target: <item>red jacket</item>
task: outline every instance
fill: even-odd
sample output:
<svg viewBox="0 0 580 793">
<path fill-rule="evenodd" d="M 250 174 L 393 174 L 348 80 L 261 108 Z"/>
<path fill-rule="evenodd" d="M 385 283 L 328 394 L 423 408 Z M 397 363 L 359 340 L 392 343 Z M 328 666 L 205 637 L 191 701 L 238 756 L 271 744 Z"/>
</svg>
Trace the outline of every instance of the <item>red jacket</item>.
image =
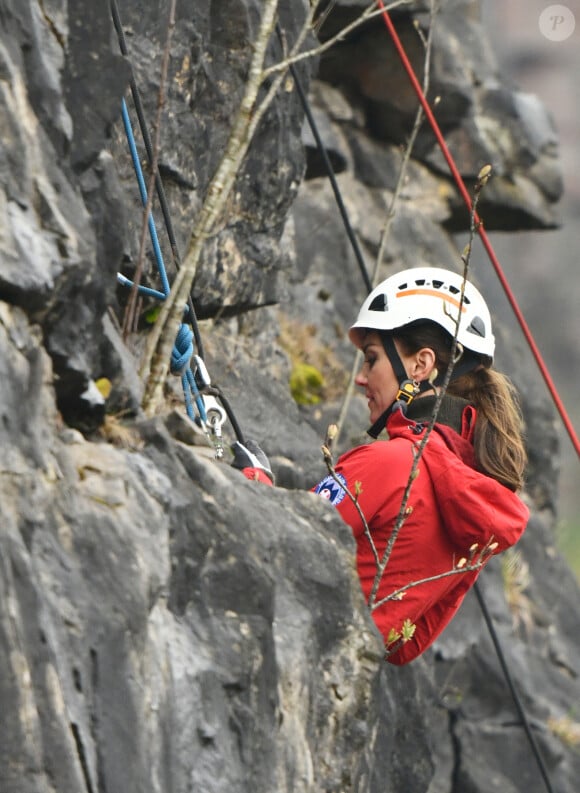
<svg viewBox="0 0 580 793">
<path fill-rule="evenodd" d="M 461 434 L 443 424 L 435 424 L 419 463 L 419 474 L 413 482 L 408 505 L 413 510 L 407 516 L 397 538 L 379 587 L 375 603 L 409 583 L 452 570 L 462 557 L 468 558 L 473 544 L 482 548 L 491 540 L 497 543 L 496 554 L 514 544 L 524 531 L 529 515 L 528 510 L 516 494 L 495 480 L 476 470 L 471 438 L 476 416 L 475 409 L 469 406 L 464 409 Z M 341 456 L 336 465 L 336 472 L 353 495 L 359 490 L 358 503 L 367 522 L 380 558 L 397 518 L 413 462 L 413 451 L 426 429 L 399 411 L 390 416 L 387 423 L 388 441 L 378 441 L 355 448 Z M 387 658 L 391 663 L 404 664 L 419 656 L 440 634 L 455 614 L 468 590 L 476 580 L 478 570 L 450 576 L 409 588 L 401 600 L 391 600 L 371 612 L 386 642 L 392 628 L 398 633 L 407 618 L 416 626 L 413 637 Z M 353 530 L 357 545 L 357 564 L 363 592 L 368 600 L 376 574 L 376 562 L 359 513 L 342 488 L 328 475 L 313 490 L 330 500 Z"/>
</svg>

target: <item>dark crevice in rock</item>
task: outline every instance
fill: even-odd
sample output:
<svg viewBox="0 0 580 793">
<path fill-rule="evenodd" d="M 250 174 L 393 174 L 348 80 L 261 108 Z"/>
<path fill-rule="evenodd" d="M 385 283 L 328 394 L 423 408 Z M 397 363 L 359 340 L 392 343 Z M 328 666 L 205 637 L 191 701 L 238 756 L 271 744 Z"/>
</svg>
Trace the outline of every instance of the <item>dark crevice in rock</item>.
<svg viewBox="0 0 580 793">
<path fill-rule="evenodd" d="M 159 172 L 165 182 L 171 182 L 177 186 L 192 191 L 196 189 L 197 185 L 195 179 L 188 178 L 185 174 L 168 164 L 161 162 L 159 164 Z"/>
<path fill-rule="evenodd" d="M 459 721 L 459 716 L 457 710 L 449 710 L 448 715 L 449 733 L 451 738 L 451 742 L 453 754 L 453 763 L 451 773 L 451 784 L 450 793 L 464 793 L 461 782 L 460 773 L 462 758 L 462 744 L 457 734 L 456 728 Z"/>
<path fill-rule="evenodd" d="M 75 666 L 72 671 L 73 680 L 74 682 L 75 688 L 79 693 L 83 694 L 82 681 L 82 676 L 80 670 Z"/>
<path fill-rule="evenodd" d="M 59 29 L 57 24 L 55 21 L 47 11 L 46 9 L 44 0 L 39 0 L 39 5 L 41 9 L 42 14 L 50 29 L 54 37 L 62 49 L 65 50 L 66 44 L 65 40 L 62 33 Z"/>
<path fill-rule="evenodd" d="M 99 694 L 100 687 L 99 670 L 99 663 L 97 651 L 92 647 L 89 654 L 90 662 L 91 696 L 92 700 L 89 715 L 89 723 L 91 736 L 95 749 L 97 771 L 96 769 L 98 783 L 97 787 L 98 793 L 107 793 L 107 787 L 104 768 L 100 738 L 100 726 L 95 703 Z"/>
<path fill-rule="evenodd" d="M 78 725 L 71 721 L 70 727 L 76 747 L 80 765 L 81 766 L 85 782 L 87 793 L 93 793 L 93 787 L 91 783 L 90 774 L 87 762 L 86 754 L 84 746 Z"/>
</svg>

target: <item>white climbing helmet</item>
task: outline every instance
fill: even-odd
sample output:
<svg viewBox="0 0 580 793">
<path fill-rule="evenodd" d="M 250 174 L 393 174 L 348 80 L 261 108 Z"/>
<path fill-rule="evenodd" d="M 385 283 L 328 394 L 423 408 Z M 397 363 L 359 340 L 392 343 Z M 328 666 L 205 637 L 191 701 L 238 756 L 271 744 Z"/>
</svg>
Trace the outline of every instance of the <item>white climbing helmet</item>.
<svg viewBox="0 0 580 793">
<path fill-rule="evenodd" d="M 350 329 L 349 337 L 356 346 L 360 347 L 364 335 L 363 330 L 394 330 L 419 320 L 430 320 L 441 326 L 453 337 L 455 333 L 460 304 L 463 276 L 443 268 L 431 267 L 418 267 L 405 270 L 391 276 L 380 284 L 368 295 L 361 308 L 357 319 Z M 466 280 L 457 340 L 464 348 L 493 359 L 495 343 L 489 310 L 482 296 L 473 284 Z"/>
</svg>

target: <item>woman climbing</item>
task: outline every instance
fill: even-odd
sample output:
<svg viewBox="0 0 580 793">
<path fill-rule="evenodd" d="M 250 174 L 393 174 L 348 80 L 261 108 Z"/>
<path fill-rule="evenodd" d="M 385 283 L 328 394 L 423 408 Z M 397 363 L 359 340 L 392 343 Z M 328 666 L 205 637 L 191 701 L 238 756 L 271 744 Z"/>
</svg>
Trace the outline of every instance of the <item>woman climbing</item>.
<svg viewBox="0 0 580 793">
<path fill-rule="evenodd" d="M 458 561 L 502 551 L 514 544 L 525 530 L 529 512 L 516 493 L 522 486 L 526 459 L 520 414 L 514 391 L 507 378 L 492 368 L 495 345 L 489 310 L 478 289 L 457 274 L 440 268 L 418 267 L 393 275 L 369 293 L 349 334 L 351 340 L 364 354 L 364 362 L 356 380 L 368 399 L 371 426 L 367 433 L 375 439 L 385 428 L 388 438 L 351 449 L 339 458 L 333 472 L 312 489 L 332 502 L 352 529 L 357 545 L 357 565 L 363 591 L 368 601 L 374 588 L 372 616 L 385 641 L 388 661 L 405 664 L 424 652 L 450 621 L 479 574 L 479 568 L 456 573 Z M 412 483 L 405 516 L 382 574 L 377 580 L 378 566 L 397 521 L 418 447 L 431 422 L 436 400 L 451 360 L 458 317 L 456 352 L 451 378 L 418 464 L 418 473 Z M 234 444 L 234 465 L 248 477 L 271 481 L 268 459 L 255 443 Z M 384 600 L 403 589 L 400 598 Z M 356 493 L 356 505 L 346 492 Z"/>
</svg>

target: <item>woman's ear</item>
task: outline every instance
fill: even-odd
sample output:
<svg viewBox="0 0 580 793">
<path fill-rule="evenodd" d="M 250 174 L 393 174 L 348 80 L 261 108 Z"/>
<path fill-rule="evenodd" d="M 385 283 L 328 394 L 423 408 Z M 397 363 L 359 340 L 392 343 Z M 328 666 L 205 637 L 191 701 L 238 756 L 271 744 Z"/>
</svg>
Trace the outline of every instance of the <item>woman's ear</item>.
<svg viewBox="0 0 580 793">
<path fill-rule="evenodd" d="M 425 347 L 417 351 L 413 357 L 413 362 L 411 374 L 412 378 L 420 382 L 429 379 L 436 367 L 436 356 L 434 352 L 431 348 Z"/>
</svg>

